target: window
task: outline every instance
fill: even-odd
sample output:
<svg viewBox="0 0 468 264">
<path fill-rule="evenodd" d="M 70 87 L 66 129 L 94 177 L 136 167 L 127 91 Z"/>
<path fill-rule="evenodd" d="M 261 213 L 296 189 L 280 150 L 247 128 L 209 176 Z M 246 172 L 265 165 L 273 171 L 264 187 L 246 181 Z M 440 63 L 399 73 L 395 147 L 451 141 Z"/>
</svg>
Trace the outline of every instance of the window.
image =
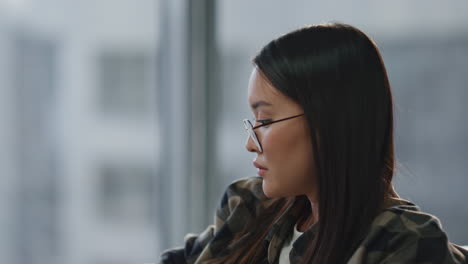
<svg viewBox="0 0 468 264">
<path fill-rule="evenodd" d="M 98 58 L 99 80 L 99 108 L 103 114 L 114 117 L 123 118 L 147 116 L 152 113 L 150 107 L 152 100 L 151 92 L 154 87 L 151 79 L 153 75 L 154 67 L 152 67 L 153 59 L 148 53 L 141 52 L 115 51 L 103 51 Z"/>
<path fill-rule="evenodd" d="M 134 164 L 127 164 L 125 161 L 112 163 L 105 163 L 101 165 L 98 172 L 97 203 L 97 215 L 99 215 L 103 224 L 107 224 L 111 223 L 131 226 L 152 225 L 155 221 L 154 187 L 154 170 L 149 166 Z"/>
</svg>

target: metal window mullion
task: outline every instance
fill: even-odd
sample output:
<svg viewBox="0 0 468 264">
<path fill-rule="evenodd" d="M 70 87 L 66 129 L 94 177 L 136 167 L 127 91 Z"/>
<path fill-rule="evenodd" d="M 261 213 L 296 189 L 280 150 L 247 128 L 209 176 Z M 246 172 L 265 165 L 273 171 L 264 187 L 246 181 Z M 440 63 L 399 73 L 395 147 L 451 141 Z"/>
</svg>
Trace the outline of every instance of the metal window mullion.
<svg viewBox="0 0 468 264">
<path fill-rule="evenodd" d="M 214 147 L 213 144 L 214 133 L 216 122 L 209 122 L 213 117 L 212 101 L 210 95 L 213 89 L 213 79 L 216 74 L 213 63 L 215 60 L 214 44 L 215 40 L 214 35 L 214 0 L 199 0 L 198 2 L 190 1 L 190 35 L 191 43 L 190 48 L 191 54 L 190 73 L 191 95 L 192 141 L 191 158 L 192 164 L 191 169 L 193 175 L 190 179 L 191 225 L 190 223 L 191 230 L 198 231 L 213 222 L 213 212 L 212 208 L 208 206 L 210 197 L 212 190 L 210 186 L 213 182 L 213 171 L 210 166 Z"/>
<path fill-rule="evenodd" d="M 207 209 L 207 200 L 210 196 L 210 190 L 206 186 L 213 174 L 209 166 L 213 146 L 210 139 L 214 124 L 208 121 L 211 117 L 209 93 L 213 86 L 213 54 L 210 49 L 214 46 L 213 8 L 214 0 L 205 0 L 193 2 L 188 0 L 166 0 L 161 2 L 161 28 L 158 70 L 159 81 L 158 90 L 158 113 L 160 117 L 161 145 L 161 167 L 159 171 L 159 193 L 158 197 L 161 247 L 165 248 L 182 245 L 184 234 L 191 232 L 200 232 L 213 218 L 212 208 Z"/>
<path fill-rule="evenodd" d="M 187 151 L 190 141 L 188 136 L 190 132 L 190 120 L 187 114 L 190 109 L 188 79 L 187 57 L 189 56 L 187 46 L 188 41 L 187 16 L 187 0 L 166 0 L 161 2 L 161 28 L 158 70 L 159 81 L 158 90 L 158 105 L 159 123 L 161 139 L 161 156 L 159 175 L 159 197 L 158 195 L 160 229 L 158 234 L 162 248 L 181 246 L 183 237 L 187 231 L 188 207 L 187 203 L 188 197 L 187 179 L 190 175 L 190 155 Z"/>
</svg>

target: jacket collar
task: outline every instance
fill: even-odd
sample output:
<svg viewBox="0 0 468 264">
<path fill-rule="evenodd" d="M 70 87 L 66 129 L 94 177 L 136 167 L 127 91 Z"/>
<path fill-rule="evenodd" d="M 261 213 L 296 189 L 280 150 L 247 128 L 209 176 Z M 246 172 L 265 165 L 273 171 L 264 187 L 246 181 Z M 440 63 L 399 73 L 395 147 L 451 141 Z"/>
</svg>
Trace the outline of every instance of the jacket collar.
<svg viewBox="0 0 468 264">
<path fill-rule="evenodd" d="M 268 263 L 277 263 L 283 244 L 291 237 L 294 226 L 301 213 L 305 210 L 305 206 L 310 206 L 308 198 L 304 196 L 297 196 L 291 204 L 275 222 L 265 238 L 264 243 L 264 247 L 267 248 Z M 293 244 L 291 251 L 291 263 L 297 263 L 307 249 L 307 245 L 310 245 L 310 241 L 313 241 L 317 231 L 318 226 L 316 222 L 298 238 Z M 395 197 L 390 197 L 384 202 L 383 211 L 387 210 L 391 210 L 394 208 L 402 208 L 419 211 L 419 208 L 412 203 L 397 196 Z"/>
<path fill-rule="evenodd" d="M 301 213 L 305 210 L 305 206 L 310 206 L 308 198 L 304 196 L 297 196 L 291 204 L 275 222 L 264 240 L 264 245 L 268 250 L 268 263 L 276 263 L 279 257 L 283 244 L 291 237 L 294 226 Z M 293 251 L 300 256 L 303 249 L 300 245 L 306 245 L 308 241 L 312 240 L 318 224 L 314 224 L 307 230 L 294 242 L 292 251 Z"/>
</svg>

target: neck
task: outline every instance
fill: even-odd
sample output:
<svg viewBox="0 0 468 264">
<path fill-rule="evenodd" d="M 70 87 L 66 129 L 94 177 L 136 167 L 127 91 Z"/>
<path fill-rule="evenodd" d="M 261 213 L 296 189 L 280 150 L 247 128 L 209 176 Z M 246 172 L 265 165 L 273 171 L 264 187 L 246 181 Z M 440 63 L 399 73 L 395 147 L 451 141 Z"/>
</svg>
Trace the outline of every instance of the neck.
<svg viewBox="0 0 468 264">
<path fill-rule="evenodd" d="M 309 197 L 309 199 L 311 208 L 307 214 L 299 219 L 297 224 L 297 228 L 299 232 L 304 232 L 317 222 L 319 218 L 318 215 L 318 202 L 312 202 Z"/>
</svg>

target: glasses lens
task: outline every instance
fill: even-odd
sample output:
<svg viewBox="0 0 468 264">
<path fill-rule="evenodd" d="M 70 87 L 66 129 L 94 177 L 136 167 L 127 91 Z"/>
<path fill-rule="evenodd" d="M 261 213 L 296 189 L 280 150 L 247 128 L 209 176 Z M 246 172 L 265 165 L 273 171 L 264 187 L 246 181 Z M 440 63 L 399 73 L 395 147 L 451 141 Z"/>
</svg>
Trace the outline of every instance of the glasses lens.
<svg viewBox="0 0 468 264">
<path fill-rule="evenodd" d="M 262 152 L 262 149 L 259 142 L 255 132 L 254 133 L 253 126 L 250 120 L 246 119 L 244 119 L 244 126 L 247 131 L 248 131 L 249 135 L 252 139 L 256 145 L 260 152 Z"/>
</svg>

